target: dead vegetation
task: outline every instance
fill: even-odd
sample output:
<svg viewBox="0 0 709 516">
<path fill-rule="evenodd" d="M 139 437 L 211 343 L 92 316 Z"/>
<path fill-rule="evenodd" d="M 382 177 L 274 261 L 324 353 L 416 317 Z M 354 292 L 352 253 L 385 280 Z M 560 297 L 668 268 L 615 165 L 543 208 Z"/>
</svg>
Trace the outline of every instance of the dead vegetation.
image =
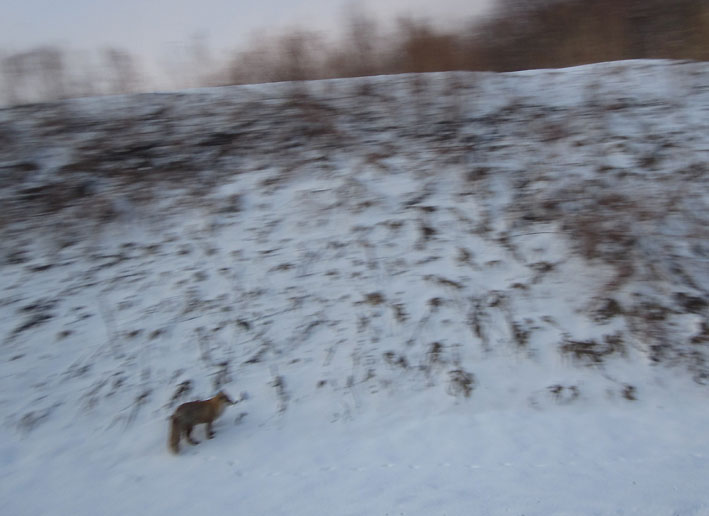
<svg viewBox="0 0 709 516">
<path fill-rule="evenodd" d="M 448 372 L 449 380 L 448 391 L 450 395 L 457 396 L 461 395 L 468 399 L 472 394 L 476 386 L 476 379 L 474 374 L 463 369 L 456 369 Z"/>
<path fill-rule="evenodd" d="M 677 0 L 671 3 L 660 0 L 608 0 L 589 2 L 583 0 L 543 1 L 504 0 L 496 3 L 493 13 L 483 18 L 472 20 L 459 31 L 442 29 L 431 20 L 401 16 L 394 29 L 385 32 L 383 22 L 358 10 L 351 11 L 338 40 L 328 40 L 314 30 L 298 29 L 268 37 L 253 38 L 247 48 L 232 54 L 227 64 L 221 63 L 205 71 L 205 64 L 218 61 L 192 57 L 209 55 L 210 51 L 199 38 L 192 41 L 182 62 L 170 63 L 171 88 L 290 81 L 298 82 L 315 79 L 463 70 L 505 71 L 560 67 L 617 60 L 654 58 L 708 60 L 709 9 L 703 0 Z M 5 101 L 11 104 L 56 100 L 69 97 L 136 92 L 149 87 L 136 57 L 123 50 L 111 49 L 96 53 L 94 64 L 78 53 L 55 47 L 43 46 L 3 57 L 0 68 L 5 84 Z M 307 106 L 304 112 L 304 129 L 312 135 L 329 132 L 329 127 Z M 564 128 L 552 123 L 544 126 L 540 132 L 546 142 L 564 138 Z M 204 145 L 234 140 L 235 133 L 228 132 L 205 138 Z M 359 90 L 362 95 L 378 95 L 363 81 Z M 57 131 L 58 127 L 47 124 L 47 131 Z M 166 117 L 165 130 L 174 129 Z M 650 166 L 654 158 L 642 162 Z"/>
<path fill-rule="evenodd" d="M 548 390 L 555 402 L 562 404 L 569 404 L 577 400 L 580 395 L 580 389 L 575 385 L 566 385 L 556 384 L 548 387 Z"/>
<path fill-rule="evenodd" d="M 609 357 L 614 355 L 623 356 L 627 355 L 626 347 L 621 335 L 607 335 L 601 340 L 590 339 L 583 341 L 579 341 L 568 339 L 564 341 L 560 347 L 562 354 L 570 356 L 575 360 L 583 364 L 590 365 L 600 365 Z"/>
<path fill-rule="evenodd" d="M 281 414 L 287 410 L 290 399 L 290 395 L 286 388 L 285 378 L 281 375 L 276 375 L 271 382 L 271 386 L 275 389 L 278 401 L 278 409 Z"/>
</svg>

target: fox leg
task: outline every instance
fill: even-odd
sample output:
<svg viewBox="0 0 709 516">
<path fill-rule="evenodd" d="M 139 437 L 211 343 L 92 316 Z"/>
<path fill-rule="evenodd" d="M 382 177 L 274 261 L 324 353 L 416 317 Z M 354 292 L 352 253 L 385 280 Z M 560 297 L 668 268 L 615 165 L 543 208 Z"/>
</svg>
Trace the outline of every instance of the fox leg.
<svg viewBox="0 0 709 516">
<path fill-rule="evenodd" d="M 212 439 L 215 435 L 215 433 L 212 428 L 212 423 L 210 422 L 209 421 L 206 425 L 206 434 L 208 439 Z"/>
<path fill-rule="evenodd" d="M 191 433 L 193 428 L 192 426 L 188 426 L 186 427 L 185 428 L 185 435 L 186 439 L 190 444 L 195 445 L 199 444 L 199 441 L 194 440 L 191 435 Z"/>
</svg>

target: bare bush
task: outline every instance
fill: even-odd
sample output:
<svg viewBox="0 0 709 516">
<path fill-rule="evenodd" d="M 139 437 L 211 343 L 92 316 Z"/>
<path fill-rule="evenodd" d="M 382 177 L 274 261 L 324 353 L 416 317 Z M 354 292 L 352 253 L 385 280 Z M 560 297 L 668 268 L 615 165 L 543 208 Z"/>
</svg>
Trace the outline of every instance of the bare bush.
<svg viewBox="0 0 709 516">
<path fill-rule="evenodd" d="M 300 81 L 323 77 L 322 67 L 323 57 L 319 49 L 322 47 L 322 39 L 316 32 L 303 30 L 296 30 L 276 37 L 267 37 L 254 41 L 247 50 L 239 53 L 229 66 L 229 83 L 240 84 L 259 82 Z"/>
<path fill-rule="evenodd" d="M 597 365 L 602 364 L 605 358 L 614 355 L 626 356 L 626 350 L 625 343 L 620 335 L 606 335 L 602 341 L 598 341 L 594 339 L 589 339 L 584 341 L 580 341 L 568 339 L 563 343 L 560 349 L 563 354 L 571 356 L 576 360 L 587 365 Z"/>
<path fill-rule="evenodd" d="M 435 29 L 429 21 L 402 17 L 399 21 L 399 33 L 396 38 L 399 56 L 399 69 L 393 71 L 408 73 L 458 70 L 464 68 L 462 58 L 463 48 L 458 36 Z"/>
<path fill-rule="evenodd" d="M 470 397 L 476 385 L 476 380 L 474 374 L 466 371 L 463 368 L 449 371 L 449 378 L 448 393 L 454 396 L 462 395 L 467 398 Z"/>
</svg>

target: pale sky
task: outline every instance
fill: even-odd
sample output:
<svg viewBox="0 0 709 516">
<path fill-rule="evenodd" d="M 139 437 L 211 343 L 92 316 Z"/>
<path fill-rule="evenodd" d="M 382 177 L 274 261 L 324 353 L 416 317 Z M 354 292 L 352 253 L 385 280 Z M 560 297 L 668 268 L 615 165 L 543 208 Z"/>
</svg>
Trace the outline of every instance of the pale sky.
<svg viewBox="0 0 709 516">
<path fill-rule="evenodd" d="M 281 28 L 297 26 L 333 31 L 342 26 L 347 7 L 361 8 L 368 14 L 384 20 L 392 20 L 399 15 L 426 16 L 442 23 L 461 23 L 485 11 L 496 0 L 214 0 L 2 0 L 0 12 L 0 52 L 9 53 L 20 51 L 42 44 L 58 45 L 74 50 L 91 50 L 109 46 L 121 48 L 146 57 L 162 53 L 171 45 L 184 43 L 196 35 L 204 36 L 209 47 L 218 50 L 235 49 L 245 44 L 252 35 L 265 31 L 276 32 Z"/>
</svg>

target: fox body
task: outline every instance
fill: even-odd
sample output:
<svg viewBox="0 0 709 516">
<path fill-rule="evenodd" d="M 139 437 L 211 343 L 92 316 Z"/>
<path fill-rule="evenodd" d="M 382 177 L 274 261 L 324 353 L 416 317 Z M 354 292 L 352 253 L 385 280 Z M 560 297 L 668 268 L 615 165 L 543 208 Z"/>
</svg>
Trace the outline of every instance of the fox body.
<svg viewBox="0 0 709 516">
<path fill-rule="evenodd" d="M 183 434 L 188 442 L 193 445 L 199 444 L 192 438 L 191 434 L 193 427 L 198 424 L 206 424 L 206 434 L 209 439 L 214 438 L 214 432 L 212 428 L 212 424 L 222 413 L 227 405 L 234 405 L 235 403 L 221 390 L 216 396 L 206 400 L 194 401 L 185 403 L 177 407 L 171 418 L 169 444 L 170 450 L 175 454 L 179 453 L 179 443 L 180 439 Z"/>
</svg>

